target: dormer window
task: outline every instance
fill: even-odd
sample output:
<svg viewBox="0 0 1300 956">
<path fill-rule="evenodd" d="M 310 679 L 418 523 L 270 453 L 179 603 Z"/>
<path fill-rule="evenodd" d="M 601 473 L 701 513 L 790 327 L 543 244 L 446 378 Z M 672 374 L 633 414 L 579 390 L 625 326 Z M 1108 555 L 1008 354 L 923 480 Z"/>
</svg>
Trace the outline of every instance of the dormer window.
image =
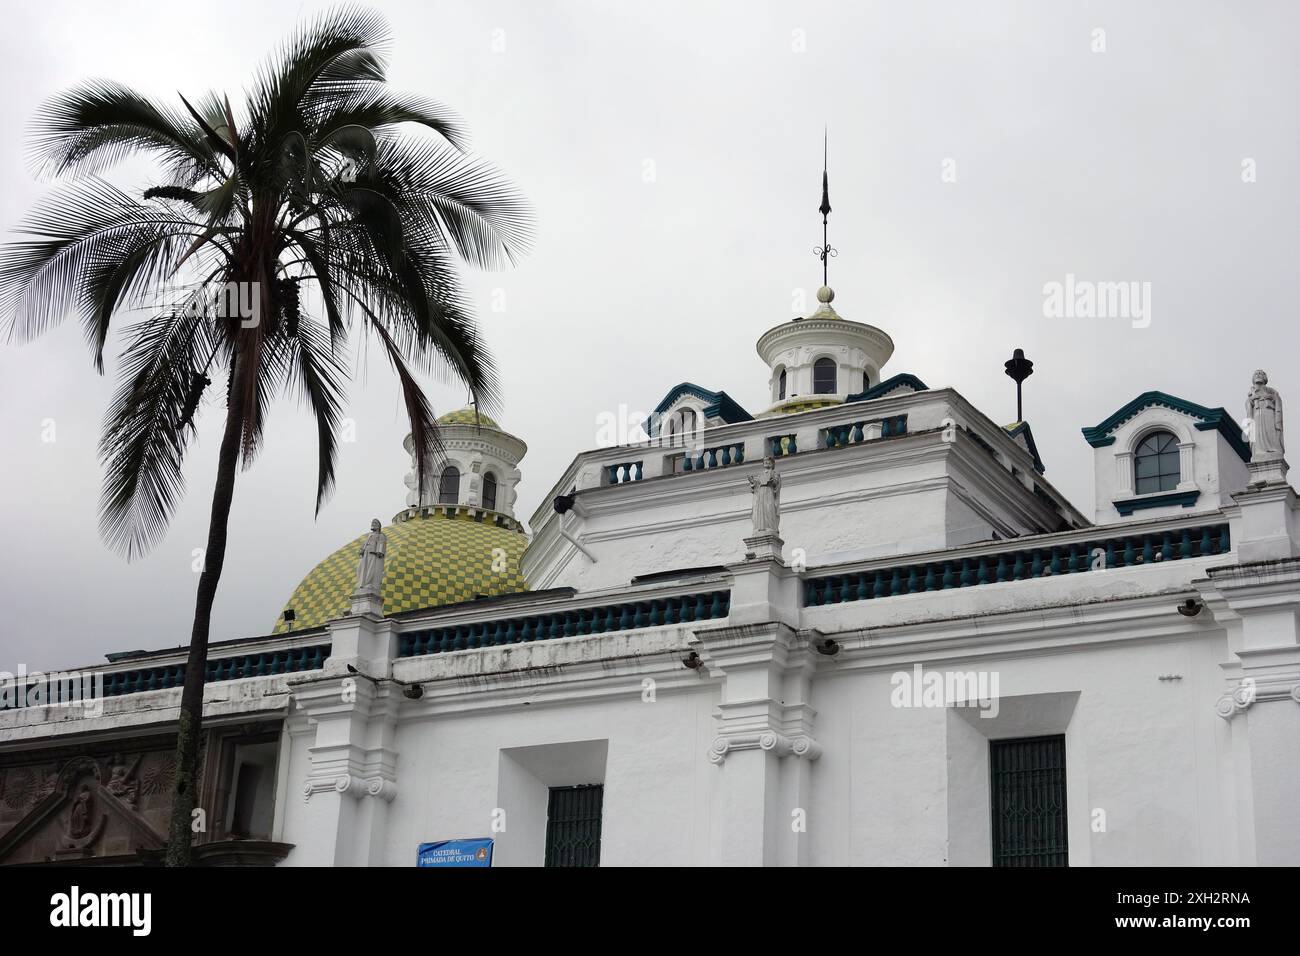
<svg viewBox="0 0 1300 956">
<path fill-rule="evenodd" d="M 1180 457 L 1177 437 L 1169 431 L 1157 431 L 1144 438 L 1135 449 L 1134 460 L 1135 492 L 1140 495 L 1175 490 L 1180 480 Z"/>
<path fill-rule="evenodd" d="M 837 390 L 837 372 L 835 360 L 828 358 L 821 358 L 815 362 L 813 370 L 813 390 L 815 394 L 835 394 Z"/>
</svg>

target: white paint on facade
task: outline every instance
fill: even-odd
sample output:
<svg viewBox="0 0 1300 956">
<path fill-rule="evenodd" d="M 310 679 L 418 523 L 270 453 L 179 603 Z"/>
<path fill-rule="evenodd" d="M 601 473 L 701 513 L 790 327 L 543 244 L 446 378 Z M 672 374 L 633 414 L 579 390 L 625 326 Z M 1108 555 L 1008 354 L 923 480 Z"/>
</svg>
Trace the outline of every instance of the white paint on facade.
<svg viewBox="0 0 1300 956">
<path fill-rule="evenodd" d="M 210 684 L 206 694 L 210 720 L 282 720 L 271 839 L 291 845 L 285 865 L 412 865 L 421 841 L 494 837 L 497 866 L 543 863 L 549 787 L 603 784 L 601 865 L 990 865 L 994 859 L 990 757 L 993 741 L 1064 735 L 1067 853 L 1070 865 L 1300 865 L 1300 539 L 1295 492 L 1283 482 L 1249 486 L 1246 465 L 1224 434 L 1169 406 L 1150 405 L 1114 428 L 1112 442 L 1096 447 L 1095 526 L 1037 471 L 1031 450 L 950 390 L 907 387 L 874 399 L 737 422 L 713 421 L 696 435 L 581 452 L 552 488 L 568 504 L 538 510 L 523 570 L 534 592 L 386 618 L 366 613 L 334 621 L 322 632 L 263 639 L 249 649 L 330 644 L 330 656 L 319 669 Z M 29 708 L 0 712 L 0 753 L 164 727 L 175 718 L 179 688 L 112 697 L 98 718 Z M 1114 503 L 1132 497 L 1131 452 L 1153 428 L 1173 430 L 1187 465 L 1175 491 L 1198 491 L 1195 502 L 1119 515 Z M 751 496 L 746 479 L 788 435 L 799 450 L 779 458 L 783 560 L 745 558 Z M 996 707 L 895 705 L 892 681 L 922 671 L 996 678 Z M 467 466 L 498 467 L 512 489 L 521 450 L 496 434 L 455 436 Z M 846 322 L 822 344 L 864 340 L 844 361 L 876 384 L 891 347 Z M 797 382 L 818 352 L 813 320 L 763 355 Z M 521 623 L 548 616 L 574 633 L 524 641 Z M 436 632 L 483 645 L 419 653 Z M 611 483 L 611 466 L 637 461 L 640 477 Z M 684 474 L 674 458 L 705 455 L 706 465 Z"/>
</svg>

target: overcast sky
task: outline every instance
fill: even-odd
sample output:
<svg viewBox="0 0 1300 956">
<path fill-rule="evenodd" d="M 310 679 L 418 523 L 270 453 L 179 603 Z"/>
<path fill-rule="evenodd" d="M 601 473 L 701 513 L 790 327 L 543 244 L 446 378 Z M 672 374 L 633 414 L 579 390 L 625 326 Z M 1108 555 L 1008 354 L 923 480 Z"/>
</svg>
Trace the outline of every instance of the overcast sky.
<svg viewBox="0 0 1300 956">
<path fill-rule="evenodd" d="M 933 387 L 951 385 L 1000 423 L 1014 419 L 1014 388 L 1001 366 L 1017 345 L 1037 364 L 1024 401 L 1050 480 L 1090 515 L 1093 455 L 1079 433 L 1148 388 L 1240 413 L 1252 369 L 1263 366 L 1293 408 L 1300 399 L 1296 317 L 1300 6 L 1283 2 L 950 3 L 492 2 L 383 2 L 393 28 L 392 83 L 447 103 L 469 124 L 475 150 L 505 169 L 537 208 L 537 251 L 512 273 L 465 275 L 504 379 L 502 425 L 528 442 L 518 512 L 526 520 L 576 452 L 594 446 L 600 413 L 648 409 L 681 380 L 728 392 L 752 412 L 767 404 L 767 372 L 753 348 L 759 334 L 796 314 L 796 294 L 817 288 L 822 128 L 829 124 L 834 289 L 840 315 L 885 329 L 898 347 L 884 374 L 912 371 Z M 99 427 L 116 379 L 94 375 L 78 323 L 72 320 L 33 345 L 0 344 L 2 512 L 0 670 L 90 664 L 107 651 L 186 644 L 197 581 L 191 553 L 205 542 L 221 409 L 210 399 L 187 470 L 189 492 L 161 546 L 130 565 L 106 548 L 97 533 Z M 236 97 L 259 61 L 300 19 L 327 5 L 310 2 L 45 2 L 10 7 L 0 45 L 5 94 L 0 103 L 0 228 L 10 229 L 44 190 L 25 165 L 22 131 L 40 100 L 87 76 L 111 77 L 163 98 L 215 88 Z M 293 401 L 274 408 L 263 454 L 236 486 L 228 559 L 213 618 L 214 640 L 267 633 L 295 584 L 318 559 L 403 506 L 406 427 L 395 381 L 377 356 L 361 356 L 350 405 L 357 441 L 343 446 L 336 495 L 314 518 L 315 437 Z M 1070 274 L 1082 280 L 1150 282 L 1150 320 L 1045 317 L 1043 287 Z M 440 413 L 465 403 L 462 388 L 430 383 Z M 41 441 L 45 420 L 54 419 L 56 441 Z"/>
</svg>

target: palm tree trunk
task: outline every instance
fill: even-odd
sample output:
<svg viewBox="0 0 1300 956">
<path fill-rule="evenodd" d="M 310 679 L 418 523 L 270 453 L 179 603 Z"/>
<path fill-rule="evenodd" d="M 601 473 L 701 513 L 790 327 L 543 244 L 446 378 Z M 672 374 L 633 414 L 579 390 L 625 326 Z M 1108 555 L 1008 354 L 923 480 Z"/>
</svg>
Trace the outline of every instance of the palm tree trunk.
<svg viewBox="0 0 1300 956">
<path fill-rule="evenodd" d="M 167 866 L 189 866 L 191 861 L 191 840 L 195 831 L 193 819 L 201 782 L 199 762 L 202 733 L 202 713 L 211 613 L 225 558 L 228 525 L 241 446 L 244 419 L 243 408 L 243 364 L 236 355 L 233 363 L 230 394 L 214 489 L 207 546 L 198 587 L 190 647 L 186 665 L 179 716 L 176 751 L 176 771 L 168 842 L 165 861 Z"/>
</svg>

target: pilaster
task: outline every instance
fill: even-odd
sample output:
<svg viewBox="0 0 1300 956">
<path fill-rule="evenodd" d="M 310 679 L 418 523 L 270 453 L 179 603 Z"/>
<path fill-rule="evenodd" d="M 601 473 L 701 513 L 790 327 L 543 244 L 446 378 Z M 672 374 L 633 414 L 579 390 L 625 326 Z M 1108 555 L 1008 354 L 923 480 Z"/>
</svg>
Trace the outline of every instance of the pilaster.
<svg viewBox="0 0 1300 956">
<path fill-rule="evenodd" d="M 815 655 L 808 636 L 798 632 L 798 577 L 775 558 L 760 558 L 733 566 L 732 602 L 727 626 L 696 631 L 699 652 L 713 677 L 721 677 L 720 698 L 715 714 L 717 732 L 706 756 L 719 769 L 715 792 L 715 825 L 711 858 L 716 865 L 800 865 L 806 855 L 810 774 L 809 763 L 821 755 L 821 747 L 813 735 L 815 711 L 811 705 L 811 677 Z"/>
<path fill-rule="evenodd" d="M 1300 559 L 1284 558 L 1210 570 L 1208 580 L 1197 582 L 1206 601 L 1238 634 L 1236 653 L 1241 669 L 1230 668 L 1235 677 L 1214 706 L 1219 716 L 1234 724 L 1234 735 L 1243 730 L 1246 749 L 1243 765 L 1249 768 L 1249 787 L 1240 789 L 1251 805 L 1240 818 L 1252 832 L 1242 834 L 1244 844 L 1254 850 L 1254 861 L 1261 865 L 1300 865 L 1300 762 L 1295 758 L 1300 751 Z"/>
</svg>

